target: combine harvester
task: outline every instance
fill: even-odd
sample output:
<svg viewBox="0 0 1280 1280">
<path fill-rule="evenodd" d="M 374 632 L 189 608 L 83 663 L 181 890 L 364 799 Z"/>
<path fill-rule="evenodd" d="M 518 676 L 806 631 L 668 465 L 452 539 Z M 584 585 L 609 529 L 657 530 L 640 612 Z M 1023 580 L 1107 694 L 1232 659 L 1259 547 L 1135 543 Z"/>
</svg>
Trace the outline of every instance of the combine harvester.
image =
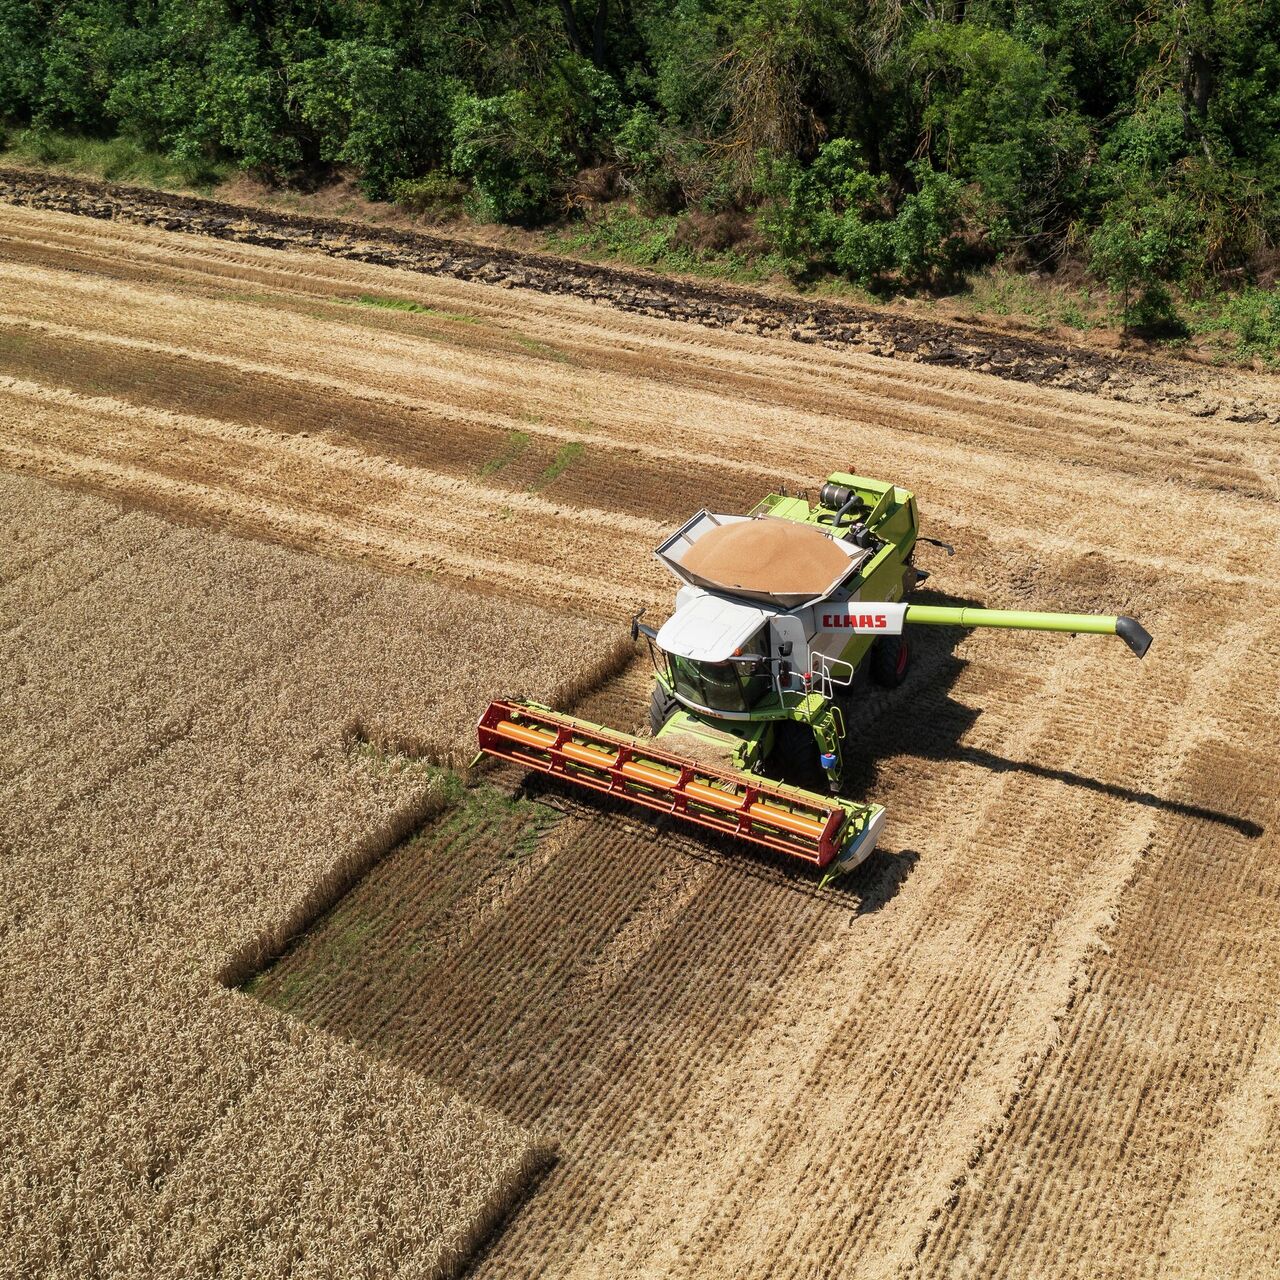
<svg viewBox="0 0 1280 1280">
<path fill-rule="evenodd" d="M 657 548 L 656 556 L 680 581 L 674 615 L 657 631 L 632 619 L 632 638 L 647 637 L 657 673 L 650 706 L 651 738 L 624 734 L 525 701 L 495 700 L 478 722 L 479 747 L 487 753 L 797 857 L 825 872 L 823 882 L 860 864 L 874 848 L 885 819 L 884 807 L 840 795 L 856 717 L 856 677 L 863 671 L 880 686 L 895 687 L 906 677 L 910 656 L 906 626 L 981 627 L 1117 635 L 1141 658 L 1152 639 L 1133 617 L 955 608 L 908 603 L 913 591 L 928 575 L 912 563 L 919 525 L 915 496 L 893 485 L 837 472 L 822 486 L 816 507 L 802 497 L 771 494 L 746 516 L 700 512 Z M 824 795 L 762 776 L 770 760 L 780 774 L 789 755 L 815 751 L 832 793 Z"/>
</svg>

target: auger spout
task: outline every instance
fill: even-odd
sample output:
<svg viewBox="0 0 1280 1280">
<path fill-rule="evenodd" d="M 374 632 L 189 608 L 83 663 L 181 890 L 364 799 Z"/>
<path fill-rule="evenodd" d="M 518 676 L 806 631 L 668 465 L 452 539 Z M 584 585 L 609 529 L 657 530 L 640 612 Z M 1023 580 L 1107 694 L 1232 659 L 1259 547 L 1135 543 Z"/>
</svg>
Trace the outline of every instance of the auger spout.
<svg viewBox="0 0 1280 1280">
<path fill-rule="evenodd" d="M 1144 657 L 1152 642 L 1152 638 L 1136 619 L 1125 615 L 1099 615 L 988 609 L 976 607 L 952 607 L 910 604 L 906 606 L 904 621 L 911 624 L 1030 630 L 1077 634 L 1118 635 L 1139 658 Z"/>
</svg>

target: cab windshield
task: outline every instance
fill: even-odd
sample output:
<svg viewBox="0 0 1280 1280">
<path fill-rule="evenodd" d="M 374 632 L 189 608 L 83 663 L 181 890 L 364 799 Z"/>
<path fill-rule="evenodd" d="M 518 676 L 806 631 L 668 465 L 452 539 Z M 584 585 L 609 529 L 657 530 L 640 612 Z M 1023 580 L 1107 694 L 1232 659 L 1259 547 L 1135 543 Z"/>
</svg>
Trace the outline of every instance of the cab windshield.
<svg viewBox="0 0 1280 1280">
<path fill-rule="evenodd" d="M 677 696 L 709 709 L 728 712 L 747 712 L 773 688 L 766 656 L 767 632 L 763 632 L 750 642 L 751 659 L 716 662 L 696 661 L 673 654 L 666 655 L 669 674 Z"/>
</svg>

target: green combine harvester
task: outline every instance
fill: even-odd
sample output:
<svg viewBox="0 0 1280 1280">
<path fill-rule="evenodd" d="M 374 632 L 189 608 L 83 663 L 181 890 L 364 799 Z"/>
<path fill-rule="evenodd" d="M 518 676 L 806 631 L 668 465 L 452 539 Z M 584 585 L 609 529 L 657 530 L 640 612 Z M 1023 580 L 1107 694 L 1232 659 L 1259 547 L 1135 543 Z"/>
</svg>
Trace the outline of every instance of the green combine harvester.
<svg viewBox="0 0 1280 1280">
<path fill-rule="evenodd" d="M 856 702 L 860 673 L 889 689 L 902 683 L 910 665 L 910 626 L 981 627 L 1117 635 L 1141 658 L 1150 646 L 1151 636 L 1131 617 L 945 607 L 910 603 L 912 592 L 929 575 L 912 562 L 920 535 L 915 496 L 892 484 L 836 472 L 822 485 L 816 505 L 804 498 L 772 493 L 745 516 L 700 512 L 664 541 L 654 553 L 680 582 L 673 615 L 657 631 L 633 618 L 632 637 L 648 639 L 656 669 L 648 738 L 622 733 L 521 700 L 492 702 L 477 726 L 481 751 L 803 859 L 832 876 L 856 867 L 872 852 L 884 823 L 884 808 L 842 796 L 845 767 L 856 747 Z M 796 752 L 814 758 L 829 782 L 828 796 L 776 780 L 791 770 Z"/>
</svg>

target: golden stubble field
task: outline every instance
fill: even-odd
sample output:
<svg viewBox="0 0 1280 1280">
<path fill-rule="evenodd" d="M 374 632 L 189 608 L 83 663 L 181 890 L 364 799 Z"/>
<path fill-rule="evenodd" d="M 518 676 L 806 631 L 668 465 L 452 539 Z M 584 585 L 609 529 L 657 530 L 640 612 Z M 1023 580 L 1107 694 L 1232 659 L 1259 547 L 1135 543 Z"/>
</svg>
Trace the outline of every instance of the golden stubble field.
<svg viewBox="0 0 1280 1280">
<path fill-rule="evenodd" d="M 258 1120 L 265 1137 L 366 1185 L 327 1140 L 349 1104 L 372 1127 L 407 1094 L 362 1092 L 345 1071 L 385 1072 L 467 1113 L 457 1221 L 498 1201 L 545 1141 L 561 1158 L 477 1263 L 483 1275 L 1260 1276 L 1274 1270 L 1280 1203 L 1276 941 L 1280 592 L 1274 582 L 1280 459 L 1266 429 L 915 365 L 624 316 L 596 305 L 6 208 L 0 214 L 0 465 L 164 514 L 170 555 L 163 563 L 98 547 L 102 577 L 68 560 L 28 576 L 100 615 L 130 592 L 139 628 L 184 625 L 172 593 L 246 554 L 323 577 L 310 550 L 387 608 L 360 621 L 384 714 L 368 712 L 360 667 L 303 660 L 291 635 L 226 623 L 228 652 L 248 644 L 307 727 L 283 714 L 253 773 L 262 795 L 223 779 L 213 838 L 181 802 L 195 766 L 153 784 L 182 819 L 161 843 L 133 806 L 95 863 L 98 777 L 119 772 L 73 725 L 127 723 L 163 742 L 183 729 L 145 702 L 182 655 L 166 639 L 89 656 L 85 617 L 21 602 L 6 640 L 46 689 L 6 757 L 11 787 L 36 807 L 13 842 L 11 955 L 91 956 L 62 942 L 68 900 L 104 935 L 169 856 L 182 866 L 162 900 L 205 903 L 210 922 L 174 905 L 152 944 L 136 921 L 108 951 L 109 997 L 82 975 L 53 1033 L 30 1020 L 9 1043 L 59 1048 L 111 1011 L 119 1056 L 170 1043 L 199 1084 L 164 1151 L 202 1151 L 196 1136 L 236 1115 L 237 1086 L 200 1071 L 199 1018 L 234 1017 L 313 1047 L 346 1094 L 306 1125 L 307 1057 Z M 370 937 L 338 966 L 316 960 L 336 913 L 263 981 L 265 997 L 302 1017 L 281 1023 L 208 986 L 241 934 L 281 940 L 306 912 L 275 878 L 335 866 L 365 839 L 387 846 L 428 809 L 413 769 L 389 782 L 342 735 L 357 720 L 408 746 L 438 751 L 461 724 L 429 709 L 517 688 L 535 651 L 562 682 L 614 657 L 606 631 L 642 603 L 661 616 L 671 592 L 647 554 L 666 528 L 704 503 L 741 509 L 770 486 L 811 484 L 838 465 L 915 488 L 929 531 L 958 544 L 955 560 L 927 559 L 942 597 L 1004 606 L 1131 611 L 1158 637 L 1143 665 L 1114 641 L 934 633 L 904 688 L 867 706 L 863 787 L 891 810 L 885 851 L 839 891 L 821 894 L 770 867 L 621 815 L 574 808 L 508 876 L 482 874 L 484 847 L 425 834 L 382 861 L 341 906 Z M 202 1215 L 242 1223 L 254 1176 L 222 1149 L 153 1189 L 139 1137 L 93 1149 L 101 1125 L 155 1105 L 156 1075 L 139 1072 L 127 1107 L 104 1084 L 50 1106 L 9 1088 L 27 1143 L 54 1117 L 52 1159 L 25 1153 L 11 1202 L 56 1245 L 57 1224 L 123 1258 L 184 1193 L 183 1230 L 203 1242 Z M 251 735 L 262 700 L 216 662 L 191 682 L 188 701 Z M 262 1193 L 278 1223 L 294 1201 L 337 1249 L 343 1198 L 282 1174 Z M 285 823 L 253 819 L 278 788 L 339 807 L 322 853 Z M 372 1272 L 434 1262 L 445 1226 L 414 1218 L 421 1254 L 363 1235 L 348 1247 Z M 415 623 L 400 602 L 453 583 L 494 603 L 499 630 L 423 605 Z M 404 1228 L 401 1196 L 431 1200 L 431 1183 L 393 1178 L 385 1165 L 362 1200 Z M 330 720 L 332 776 L 293 779 L 321 706 Z M 243 820 L 275 870 L 205 856 Z M 625 727 L 642 715 L 643 673 L 636 667 L 599 705 Z M 394 1147 L 436 1178 L 442 1140 L 426 1121 Z M 179 998 L 155 964 L 122 959 L 155 945 L 168 972 L 205 974 Z M 251 538 L 204 551 L 199 575 L 181 568 L 211 528 Z M 89 681 L 59 681 L 63 651 L 106 665 Z M 427 939 L 389 966 L 385 938 Z M 199 1170 L 228 1170 L 198 1198 Z M 334 611 L 314 600 L 289 623 Z M 18 1008 L 41 1010 L 35 978 Z M 414 665 L 427 635 L 436 660 Z"/>
</svg>

